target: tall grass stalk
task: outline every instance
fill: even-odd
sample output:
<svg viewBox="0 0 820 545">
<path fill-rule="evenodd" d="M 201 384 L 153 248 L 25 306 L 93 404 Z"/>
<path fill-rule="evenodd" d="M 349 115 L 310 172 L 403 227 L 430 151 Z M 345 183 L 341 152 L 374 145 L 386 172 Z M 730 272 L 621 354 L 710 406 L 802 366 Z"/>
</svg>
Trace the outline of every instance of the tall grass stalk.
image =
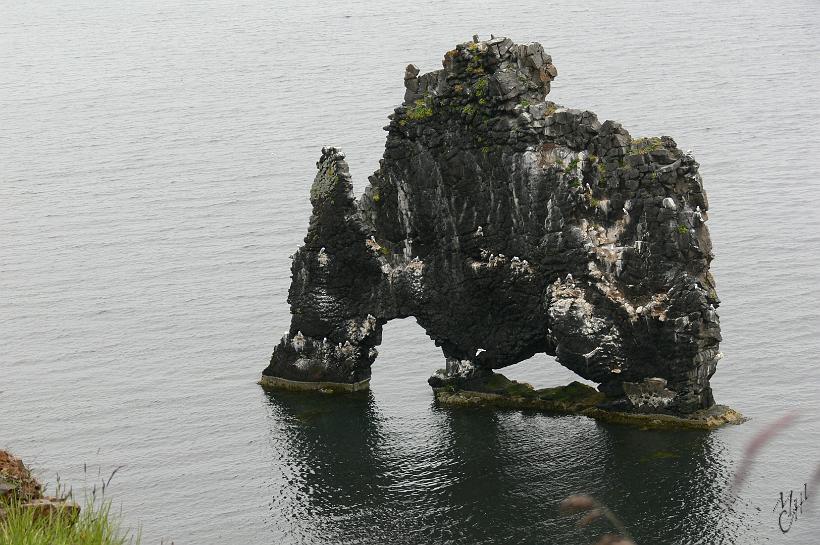
<svg viewBox="0 0 820 545">
<path fill-rule="evenodd" d="M 95 501 L 89 497 L 75 521 L 67 510 L 61 510 L 47 516 L 38 516 L 36 510 L 22 507 L 19 502 L 14 501 L 1 507 L 6 512 L 5 521 L 0 521 L 0 545 L 139 545 L 140 539 L 139 532 L 135 535 L 121 527 L 119 516 L 111 512 L 111 500 Z"/>
<path fill-rule="evenodd" d="M 107 479 L 103 477 L 99 467 L 90 493 L 86 493 L 84 504 L 78 514 L 64 503 L 57 511 L 47 515 L 39 513 L 37 509 L 24 506 L 27 499 L 13 496 L 6 500 L 0 500 L 0 545 L 140 545 L 140 531 L 135 533 L 121 526 L 121 513 L 111 513 L 112 503 L 106 496 L 106 491 L 115 475 L 121 467 L 116 467 Z M 74 493 L 71 488 L 66 489 L 58 473 L 56 485 L 55 497 L 66 502 L 72 502 Z M 84 473 L 88 484 L 88 468 L 84 463 Z M 60 505 L 59 499 L 56 505 Z"/>
</svg>

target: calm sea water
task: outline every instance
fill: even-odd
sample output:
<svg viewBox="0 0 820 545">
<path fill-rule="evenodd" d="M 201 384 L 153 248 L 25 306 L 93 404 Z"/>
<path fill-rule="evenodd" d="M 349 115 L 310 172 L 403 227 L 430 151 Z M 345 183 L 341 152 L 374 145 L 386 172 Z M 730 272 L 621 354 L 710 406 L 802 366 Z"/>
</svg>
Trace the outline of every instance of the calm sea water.
<svg viewBox="0 0 820 545">
<path fill-rule="evenodd" d="M 820 185 L 820 43 L 818 5 L 814 1 L 534 2 L 309 3 L 220 0 L 205 2 L 60 0 L 0 2 L 0 445 L 22 455 L 50 483 L 59 476 L 77 487 L 121 465 L 110 490 L 129 525 L 142 525 L 145 543 L 209 544 L 579 544 L 591 541 L 555 512 L 559 499 L 580 490 L 598 496 L 620 514 L 641 544 L 818 543 L 820 491 L 810 491 L 809 510 L 783 535 L 772 510 L 781 493 L 801 487 L 820 460 Z M 436 70 L 445 51 L 476 33 L 544 43 L 559 69 L 550 99 L 622 122 L 635 135 L 669 134 L 698 157 L 709 193 L 725 352 L 713 383 L 717 398 L 751 417 L 749 423 L 708 433 L 642 431 L 571 417 L 436 408 L 425 379 L 442 364 L 442 357 L 413 319 L 388 324 L 369 394 L 361 397 L 267 395 L 254 383 L 288 322 L 289 255 L 303 238 L 309 213 L 308 190 L 322 145 L 344 149 L 360 192 L 382 153 L 386 117 L 403 96 L 402 75 L 407 62 Z M 747 442 L 767 423 L 793 409 L 802 420 L 764 448 L 734 509 L 721 508 L 720 498 Z M 507 375 L 541 386 L 566 383 L 573 375 L 545 356 L 515 366 Z"/>
</svg>

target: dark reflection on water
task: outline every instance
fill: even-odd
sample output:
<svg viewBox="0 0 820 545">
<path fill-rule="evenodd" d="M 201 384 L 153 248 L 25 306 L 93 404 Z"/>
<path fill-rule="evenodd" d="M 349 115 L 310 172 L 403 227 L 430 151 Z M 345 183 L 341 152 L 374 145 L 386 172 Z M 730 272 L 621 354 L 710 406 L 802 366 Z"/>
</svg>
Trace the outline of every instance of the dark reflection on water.
<svg viewBox="0 0 820 545">
<path fill-rule="evenodd" d="M 283 484 L 272 499 L 272 524 L 286 541 L 314 543 L 445 543 L 449 544 L 532 543 L 578 544 L 591 542 L 595 528 L 578 531 L 569 519 L 557 516 L 557 503 L 568 494 L 584 492 L 597 496 L 620 515 L 641 545 L 668 543 L 735 543 L 743 528 L 743 517 L 718 508 L 731 471 L 717 434 L 694 432 L 648 432 L 625 427 L 603 425 L 583 417 L 555 417 L 511 411 L 453 410 L 432 406 L 411 418 L 386 418 L 369 392 L 350 397 L 278 392 L 268 395 L 273 414 L 271 439 L 282 458 Z"/>
</svg>

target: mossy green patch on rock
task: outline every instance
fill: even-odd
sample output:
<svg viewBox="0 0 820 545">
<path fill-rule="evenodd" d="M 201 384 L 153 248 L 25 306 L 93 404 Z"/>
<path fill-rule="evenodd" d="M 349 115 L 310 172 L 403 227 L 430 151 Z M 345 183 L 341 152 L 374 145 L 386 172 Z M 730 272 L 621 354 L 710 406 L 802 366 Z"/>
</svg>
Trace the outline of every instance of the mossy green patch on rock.
<svg viewBox="0 0 820 545">
<path fill-rule="evenodd" d="M 594 388 L 576 381 L 564 386 L 536 390 L 530 384 L 513 381 L 498 373 L 494 373 L 488 377 L 471 381 L 468 388 L 460 388 L 450 385 L 433 389 L 436 401 L 442 405 L 461 407 L 486 407 L 533 410 L 559 414 L 576 414 L 615 424 L 636 425 L 643 429 L 713 429 L 726 424 L 741 424 L 745 419 L 740 413 L 722 405 L 716 405 L 709 409 L 696 412 L 686 416 L 676 416 L 664 414 L 653 414 L 631 413 L 606 410 L 598 406 L 606 400 L 605 396 Z"/>
<path fill-rule="evenodd" d="M 574 414 L 593 407 L 604 400 L 604 395 L 593 388 L 576 381 L 564 386 L 536 390 L 529 384 L 510 380 L 500 373 L 494 373 L 488 377 L 470 382 L 468 390 L 450 386 L 434 389 L 436 399 L 443 404 L 467 406 L 493 406 L 498 407 L 532 409 L 567 414 Z"/>
<path fill-rule="evenodd" d="M 484 97 L 487 95 L 489 83 L 489 79 L 486 76 L 481 78 L 476 82 L 475 87 L 475 95 L 478 97 Z"/>
<path fill-rule="evenodd" d="M 409 120 L 416 121 L 422 120 L 432 116 L 434 112 L 433 111 L 432 104 L 429 99 L 417 99 L 412 106 L 407 109 L 406 116 Z"/>
<path fill-rule="evenodd" d="M 747 420 L 742 414 L 724 405 L 715 405 L 710 408 L 697 411 L 684 416 L 677 416 L 665 414 L 653 414 L 631 413 L 602 410 L 598 408 L 591 409 L 583 414 L 592 418 L 616 424 L 636 425 L 643 429 L 700 429 L 705 430 L 714 429 L 727 424 L 741 424 Z"/>
<path fill-rule="evenodd" d="M 476 113 L 477 109 L 476 105 L 470 104 L 466 104 L 468 105 L 463 106 L 461 110 L 464 115 L 470 116 Z"/>
<path fill-rule="evenodd" d="M 339 179 L 332 167 L 329 167 L 327 171 L 324 175 L 320 175 L 315 178 L 310 190 L 310 198 L 312 202 L 326 198 L 332 194 L 339 180 Z"/>
<path fill-rule="evenodd" d="M 630 154 L 634 155 L 646 153 L 659 149 L 663 146 L 661 138 L 657 137 L 640 137 L 642 138 L 633 139 L 631 143 Z"/>
<path fill-rule="evenodd" d="M 475 387 L 480 388 L 480 391 L 502 395 L 534 398 L 536 392 L 530 384 L 517 382 L 509 379 L 500 373 L 493 373 L 490 377 L 480 383 L 476 383 Z"/>
<path fill-rule="evenodd" d="M 570 409 L 576 409 L 582 407 L 591 407 L 604 401 L 605 396 L 594 388 L 576 381 L 572 381 L 569 385 L 542 389 L 536 391 L 540 400 L 560 404 Z"/>
</svg>

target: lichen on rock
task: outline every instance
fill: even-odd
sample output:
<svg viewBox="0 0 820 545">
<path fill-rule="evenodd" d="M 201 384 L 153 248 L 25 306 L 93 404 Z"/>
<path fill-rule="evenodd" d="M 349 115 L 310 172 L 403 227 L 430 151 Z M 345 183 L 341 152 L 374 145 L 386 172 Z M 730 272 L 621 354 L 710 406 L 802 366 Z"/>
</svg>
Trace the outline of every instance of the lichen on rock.
<svg viewBox="0 0 820 545">
<path fill-rule="evenodd" d="M 593 112 L 566 108 L 545 99 L 558 72 L 539 43 L 517 44 L 504 37 L 461 44 L 445 54 L 442 69 L 423 74 L 412 64 L 404 71 L 405 98 L 390 117 L 384 156 L 360 199 L 355 199 L 345 157 L 335 148 L 323 149 L 311 194 L 313 209 L 305 244 L 294 254 L 289 298 L 293 320 L 263 373 L 263 382 L 367 384 L 386 321 L 413 316 L 445 354 L 445 368 L 429 380 L 435 388 L 465 389 L 475 379 L 487 380 L 496 370 L 545 352 L 585 379 L 599 383 L 602 409 L 643 413 L 689 414 L 715 405 L 709 381 L 715 371 L 721 338 L 714 279 L 708 270 L 713 254 L 706 222 L 708 206 L 697 161 L 667 136 L 634 139 L 617 121 L 599 122 Z"/>
</svg>

